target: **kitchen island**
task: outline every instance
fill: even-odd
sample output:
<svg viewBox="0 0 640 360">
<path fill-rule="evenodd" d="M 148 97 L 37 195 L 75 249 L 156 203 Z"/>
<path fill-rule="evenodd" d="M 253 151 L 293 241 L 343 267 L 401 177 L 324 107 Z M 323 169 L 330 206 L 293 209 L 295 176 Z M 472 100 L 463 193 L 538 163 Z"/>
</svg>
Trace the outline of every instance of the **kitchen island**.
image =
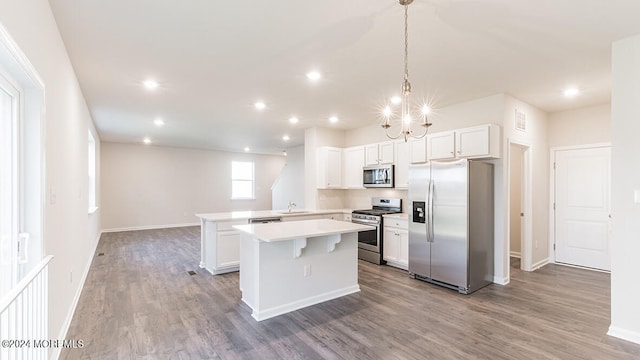
<svg viewBox="0 0 640 360">
<path fill-rule="evenodd" d="M 318 219 L 279 223 L 236 225 L 232 227 L 241 231 L 240 256 L 240 289 L 242 293 L 242 299 L 252 310 L 252 317 L 260 321 L 305 307 L 360 291 L 358 283 L 358 267 L 357 232 L 371 230 L 371 226 L 327 219 Z"/>
</svg>

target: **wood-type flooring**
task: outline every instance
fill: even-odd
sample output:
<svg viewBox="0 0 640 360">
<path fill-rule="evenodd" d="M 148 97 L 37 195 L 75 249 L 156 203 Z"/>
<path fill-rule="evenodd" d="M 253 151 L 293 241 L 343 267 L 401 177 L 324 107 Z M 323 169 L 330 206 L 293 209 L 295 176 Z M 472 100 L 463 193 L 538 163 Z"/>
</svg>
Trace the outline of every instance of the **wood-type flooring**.
<svg viewBox="0 0 640 360">
<path fill-rule="evenodd" d="M 610 320 L 610 274 L 554 265 L 548 265 L 532 273 L 513 269 L 510 285 L 502 286 L 493 284 L 468 295 L 409 278 L 406 271 L 359 261 L 360 292 L 260 322 L 251 317 L 249 308 L 241 302 L 237 273 L 214 276 L 199 268 L 200 227 L 106 233 L 101 238 L 66 339 L 84 340 L 83 349 L 63 349 L 60 359 L 369 359 L 617 359 L 640 359 L 640 345 L 606 336 Z"/>
</svg>

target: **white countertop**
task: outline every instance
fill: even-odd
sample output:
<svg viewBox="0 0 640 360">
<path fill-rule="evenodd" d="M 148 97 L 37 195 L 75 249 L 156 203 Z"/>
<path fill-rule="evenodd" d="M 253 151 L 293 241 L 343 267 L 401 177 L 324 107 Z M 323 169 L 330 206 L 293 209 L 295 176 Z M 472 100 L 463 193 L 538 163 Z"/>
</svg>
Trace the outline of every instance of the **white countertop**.
<svg viewBox="0 0 640 360">
<path fill-rule="evenodd" d="M 403 220 L 407 220 L 408 218 L 408 214 L 406 213 L 395 213 L 391 214 L 386 214 L 382 216 L 385 218 L 394 218 Z"/>
<path fill-rule="evenodd" d="M 271 242 L 314 237 L 363 231 L 376 229 L 371 226 L 358 224 L 347 222 L 328 219 L 319 219 L 315 220 L 307 220 L 287 222 L 258 224 L 236 225 L 233 228 L 252 235 L 262 241 Z"/>
<path fill-rule="evenodd" d="M 221 221 L 238 220 L 246 220 L 252 218 L 279 217 L 307 216 L 314 215 L 319 215 L 339 213 L 348 214 L 352 213 L 352 209 L 332 209 L 314 210 L 294 209 L 291 213 L 286 210 L 271 210 L 249 211 L 220 212 L 218 213 L 206 213 L 196 214 L 196 216 L 204 220 L 215 222 Z"/>
</svg>

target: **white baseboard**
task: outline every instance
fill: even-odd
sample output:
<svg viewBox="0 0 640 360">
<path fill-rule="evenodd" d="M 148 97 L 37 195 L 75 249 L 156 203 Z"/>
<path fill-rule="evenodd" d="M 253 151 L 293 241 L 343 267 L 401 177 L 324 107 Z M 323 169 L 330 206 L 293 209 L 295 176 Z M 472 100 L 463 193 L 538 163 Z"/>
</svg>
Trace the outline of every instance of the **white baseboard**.
<svg viewBox="0 0 640 360">
<path fill-rule="evenodd" d="M 252 317 L 258 321 L 265 320 L 280 315 L 323 302 L 361 291 L 358 284 L 341 289 L 336 290 L 299 300 L 286 304 L 263 310 L 257 310 L 253 309 Z M 251 307 L 243 298 L 242 300 Z"/>
<path fill-rule="evenodd" d="M 614 337 L 631 342 L 638 344 L 640 344 L 640 333 L 638 332 L 624 329 L 611 325 L 610 326 L 607 335 Z"/>
<path fill-rule="evenodd" d="M 544 259 L 533 264 L 531 270 L 532 271 L 534 271 L 541 268 L 549 263 L 549 259 L 548 257 Z"/>
<path fill-rule="evenodd" d="M 521 253 L 519 252 L 511 251 L 510 253 L 510 257 L 521 258 Z"/>
<path fill-rule="evenodd" d="M 187 227 L 194 226 L 199 226 L 202 224 L 198 223 L 189 223 L 177 224 L 155 225 L 145 226 L 131 227 L 119 228 L 103 229 L 102 232 L 104 233 L 129 231 L 146 230 L 162 229 L 169 228 Z"/>
<path fill-rule="evenodd" d="M 496 277 L 494 275 L 494 280 L 492 281 L 496 284 L 501 285 L 507 285 L 510 281 L 511 280 L 507 277 L 502 278 Z"/>
<path fill-rule="evenodd" d="M 98 236 L 90 253 L 91 255 L 87 263 L 83 272 L 82 277 L 80 281 L 80 285 L 77 290 L 68 313 L 62 326 L 59 334 L 56 339 L 67 339 L 66 337 L 78 303 L 87 277 L 91 267 L 93 259 L 95 258 L 95 254 L 102 232 L 99 232 Z M 49 354 L 51 360 L 57 360 L 61 353 L 62 347 L 53 347 L 53 351 Z"/>
</svg>

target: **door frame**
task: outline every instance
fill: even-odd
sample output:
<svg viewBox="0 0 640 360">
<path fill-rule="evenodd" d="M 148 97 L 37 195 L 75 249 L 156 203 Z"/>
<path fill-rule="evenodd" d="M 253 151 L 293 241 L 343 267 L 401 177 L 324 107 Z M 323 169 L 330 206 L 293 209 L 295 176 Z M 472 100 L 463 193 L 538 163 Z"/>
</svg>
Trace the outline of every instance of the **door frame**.
<svg viewBox="0 0 640 360">
<path fill-rule="evenodd" d="M 532 188 L 532 173 L 531 169 L 532 157 L 532 147 L 530 143 L 510 138 L 507 142 L 507 189 L 506 193 L 507 205 L 505 212 L 507 213 L 506 220 L 507 248 L 508 264 L 510 264 L 510 227 L 511 215 L 509 210 L 511 203 L 511 160 L 513 155 L 511 152 L 511 146 L 515 145 L 522 148 L 522 189 L 521 193 L 522 199 L 522 207 L 524 214 L 522 221 L 521 254 L 521 270 L 528 271 L 533 271 L 532 264 L 533 245 L 532 236 L 533 229 L 532 226 L 533 201 Z M 510 279 L 510 266 L 507 266 L 507 278 Z"/>
<path fill-rule="evenodd" d="M 561 151 L 590 149 L 606 147 L 611 148 L 611 142 L 605 142 L 603 143 L 596 143 L 579 145 L 551 147 L 550 150 L 549 173 L 550 174 L 549 209 L 549 243 L 548 247 L 549 251 L 548 257 L 550 263 L 556 263 L 556 255 L 555 248 L 556 240 L 555 201 L 556 197 L 555 168 L 555 164 L 556 152 Z"/>
</svg>

